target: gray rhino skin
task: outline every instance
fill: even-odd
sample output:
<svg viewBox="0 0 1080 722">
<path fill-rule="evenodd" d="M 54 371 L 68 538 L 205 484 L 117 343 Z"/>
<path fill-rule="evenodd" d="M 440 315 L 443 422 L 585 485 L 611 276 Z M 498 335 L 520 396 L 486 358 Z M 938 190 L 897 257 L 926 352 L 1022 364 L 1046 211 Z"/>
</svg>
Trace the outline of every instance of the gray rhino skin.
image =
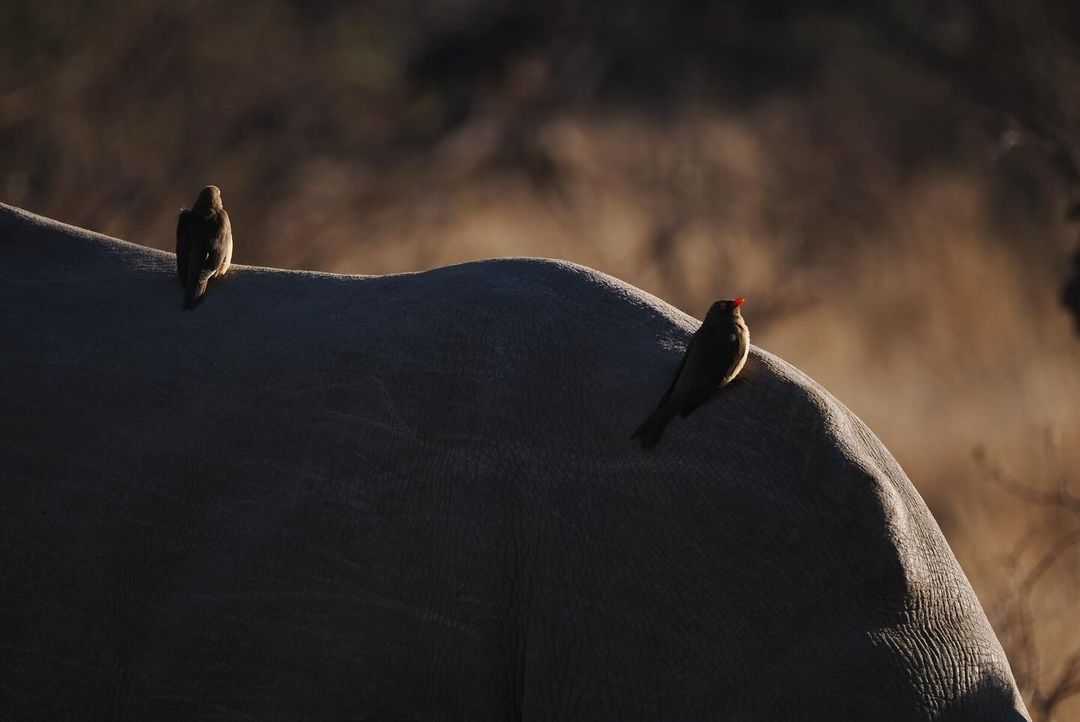
<svg viewBox="0 0 1080 722">
<path fill-rule="evenodd" d="M 755 348 L 740 380 L 688 418 L 674 421 L 658 448 L 646 454 L 627 437 L 657 402 L 698 322 L 631 286 L 584 267 L 540 259 L 486 261 L 391 277 L 354 277 L 240 267 L 196 315 L 179 309 L 173 256 L 67 226 L 0 206 L 0 422 L 2 573 L 0 588 L 0 706 L 4 719 L 223 720 L 1026 720 L 1005 656 L 968 582 L 923 502 L 880 440 L 820 386 L 775 356 Z"/>
</svg>

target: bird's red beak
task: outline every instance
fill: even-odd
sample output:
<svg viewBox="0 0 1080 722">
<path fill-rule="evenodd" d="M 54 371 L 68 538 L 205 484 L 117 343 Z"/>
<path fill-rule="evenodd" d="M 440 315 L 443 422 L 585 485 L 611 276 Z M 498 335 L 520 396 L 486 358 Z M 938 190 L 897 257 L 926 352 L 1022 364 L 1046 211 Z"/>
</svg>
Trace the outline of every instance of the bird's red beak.
<svg viewBox="0 0 1080 722">
<path fill-rule="evenodd" d="M 733 300 L 733 307 L 736 308 L 740 306 L 745 300 L 745 298 L 741 297 L 739 297 Z"/>
</svg>

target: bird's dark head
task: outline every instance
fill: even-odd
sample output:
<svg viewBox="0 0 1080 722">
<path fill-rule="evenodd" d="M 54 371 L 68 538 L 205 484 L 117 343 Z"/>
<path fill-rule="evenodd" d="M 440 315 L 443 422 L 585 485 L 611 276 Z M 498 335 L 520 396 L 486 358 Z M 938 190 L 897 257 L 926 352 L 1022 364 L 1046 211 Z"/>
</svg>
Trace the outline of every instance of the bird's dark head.
<svg viewBox="0 0 1080 722">
<path fill-rule="evenodd" d="M 197 199 L 194 205 L 195 208 L 221 208 L 222 206 L 220 189 L 216 186 L 212 185 L 208 185 L 201 190 Z"/>
<path fill-rule="evenodd" d="M 739 308 L 745 300 L 742 296 L 734 299 L 725 299 L 714 302 L 708 311 L 706 316 L 706 320 L 713 320 L 720 321 L 726 318 L 736 318 L 742 315 Z"/>
</svg>

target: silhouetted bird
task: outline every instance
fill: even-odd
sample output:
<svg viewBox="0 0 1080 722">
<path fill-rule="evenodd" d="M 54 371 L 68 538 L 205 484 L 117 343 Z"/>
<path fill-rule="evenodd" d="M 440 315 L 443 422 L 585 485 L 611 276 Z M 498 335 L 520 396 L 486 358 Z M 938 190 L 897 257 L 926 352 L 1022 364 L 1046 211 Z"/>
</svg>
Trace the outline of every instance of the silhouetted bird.
<svg viewBox="0 0 1080 722">
<path fill-rule="evenodd" d="M 648 449 L 657 443 L 666 426 L 676 415 L 687 416 L 719 389 L 728 384 L 741 370 L 747 357 L 749 348 L 749 330 L 738 309 L 745 299 L 738 298 L 731 300 L 719 300 L 711 306 L 701 326 L 692 338 L 674 379 L 655 410 L 630 437 L 640 438 L 642 447 Z"/>
<path fill-rule="evenodd" d="M 177 240 L 176 249 L 178 274 L 185 289 L 184 309 L 192 309 L 200 303 L 210 279 L 224 275 L 230 267 L 233 245 L 230 219 L 222 204 L 220 191 L 216 186 L 210 185 L 203 188 L 190 210 L 182 209 L 179 214 L 176 233 Z"/>
</svg>

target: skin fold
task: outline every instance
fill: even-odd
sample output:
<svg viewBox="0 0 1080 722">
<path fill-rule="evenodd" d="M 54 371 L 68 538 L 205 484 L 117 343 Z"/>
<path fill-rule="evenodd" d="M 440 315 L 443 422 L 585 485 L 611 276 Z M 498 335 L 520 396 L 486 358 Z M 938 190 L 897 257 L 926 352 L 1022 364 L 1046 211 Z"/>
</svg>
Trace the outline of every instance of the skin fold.
<svg viewBox="0 0 1080 722">
<path fill-rule="evenodd" d="M 659 446 L 646 454 L 626 434 L 654 408 L 698 323 L 615 278 L 572 264 L 531 259 L 479 262 L 413 274 L 369 278 L 233 267 L 227 293 L 189 314 L 176 304 L 175 257 L 27 214 L 0 206 L 0 454 L 4 503 L 0 507 L 0 707 L 10 719 L 223 720 L 1018 720 L 1027 719 L 1004 654 L 967 580 L 920 496 L 885 447 L 852 413 L 796 368 L 754 347 L 736 383 L 670 427 Z"/>
</svg>

